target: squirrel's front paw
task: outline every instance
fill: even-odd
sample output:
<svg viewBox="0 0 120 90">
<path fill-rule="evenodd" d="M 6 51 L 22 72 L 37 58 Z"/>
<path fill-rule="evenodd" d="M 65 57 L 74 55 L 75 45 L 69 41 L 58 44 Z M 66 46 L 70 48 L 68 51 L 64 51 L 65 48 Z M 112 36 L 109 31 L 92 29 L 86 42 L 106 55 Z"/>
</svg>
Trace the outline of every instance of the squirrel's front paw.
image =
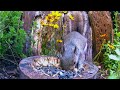
<svg viewBox="0 0 120 90">
<path fill-rule="evenodd" d="M 73 71 L 76 73 L 78 72 L 78 69 L 76 68 L 75 67 Z"/>
</svg>

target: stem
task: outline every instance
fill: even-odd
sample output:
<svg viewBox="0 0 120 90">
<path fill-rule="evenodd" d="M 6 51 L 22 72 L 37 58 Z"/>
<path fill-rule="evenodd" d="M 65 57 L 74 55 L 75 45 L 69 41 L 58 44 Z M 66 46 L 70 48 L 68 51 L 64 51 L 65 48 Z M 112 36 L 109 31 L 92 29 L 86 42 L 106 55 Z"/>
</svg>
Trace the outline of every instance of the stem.
<svg viewBox="0 0 120 90">
<path fill-rule="evenodd" d="M 13 55 L 3 54 L 6 56 L 11 56 Z M 22 59 L 20 57 L 14 56 L 17 58 Z"/>
<path fill-rule="evenodd" d="M 14 59 L 18 66 L 18 64 L 16 60 L 12 50 L 9 43 L 6 41 L 6 42 L 8 45 L 10 49 Z"/>
<path fill-rule="evenodd" d="M 105 44 L 105 38 L 100 48 L 100 50 L 98 54 L 93 58 L 93 61 L 96 60 L 97 57 L 100 56 L 103 46 L 104 42 Z"/>
<path fill-rule="evenodd" d="M 3 57 L 4 58 L 0 58 L 1 59 L 8 61 L 16 65 L 18 65 L 18 64 L 8 59 L 6 59 Z"/>
</svg>

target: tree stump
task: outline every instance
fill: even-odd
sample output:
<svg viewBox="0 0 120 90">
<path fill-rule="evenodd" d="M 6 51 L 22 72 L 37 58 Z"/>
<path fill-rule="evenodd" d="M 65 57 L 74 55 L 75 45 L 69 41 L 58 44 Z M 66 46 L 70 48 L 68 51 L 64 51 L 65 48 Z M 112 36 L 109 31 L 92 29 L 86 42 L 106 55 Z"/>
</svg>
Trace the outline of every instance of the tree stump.
<svg viewBox="0 0 120 90">
<path fill-rule="evenodd" d="M 57 60 L 57 64 L 56 66 L 54 61 L 52 65 L 54 64 L 56 68 L 57 67 L 61 67 L 59 66 L 60 64 L 59 59 L 55 57 L 44 56 L 30 56 L 32 57 L 25 58 L 22 60 L 21 61 L 19 64 L 20 74 L 20 79 L 59 79 L 58 74 L 54 76 L 51 76 L 44 73 L 38 70 L 36 70 L 33 66 L 35 58 L 36 59 L 37 57 L 37 59 L 42 57 L 42 59 L 38 59 L 43 61 L 44 58 L 45 60 L 46 62 L 46 59 L 45 58 L 48 57 L 49 59 L 48 63 L 49 62 L 51 61 L 49 60 Z M 94 64 L 90 64 L 86 62 L 84 63 L 85 69 L 83 73 L 82 72 L 82 77 L 80 76 L 73 77 L 73 79 L 90 79 L 94 77 L 94 76 L 98 71 L 97 65 L 96 67 Z"/>
<path fill-rule="evenodd" d="M 105 40 L 113 42 L 113 28 L 111 16 L 109 11 L 89 11 L 89 16 L 92 29 L 92 37 L 93 41 L 92 39 L 93 51 L 92 53 L 94 58 L 95 56 L 100 50 L 100 48 L 102 44 L 104 39 L 107 39 Z"/>
</svg>

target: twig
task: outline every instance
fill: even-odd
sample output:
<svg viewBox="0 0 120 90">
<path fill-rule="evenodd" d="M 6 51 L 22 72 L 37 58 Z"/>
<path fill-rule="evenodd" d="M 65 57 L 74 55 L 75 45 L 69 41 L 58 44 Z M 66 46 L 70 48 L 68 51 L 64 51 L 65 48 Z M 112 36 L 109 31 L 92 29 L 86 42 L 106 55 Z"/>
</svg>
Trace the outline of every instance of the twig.
<svg viewBox="0 0 120 90">
<path fill-rule="evenodd" d="M 10 77 L 4 68 L 2 69 L 4 73 L 5 72 L 6 75 Z"/>
<path fill-rule="evenodd" d="M 16 60 L 12 50 L 9 43 L 6 41 L 6 42 L 8 45 L 10 49 L 14 59 L 18 66 L 18 64 Z"/>
<path fill-rule="evenodd" d="M 11 56 L 13 55 L 3 54 L 6 56 Z M 17 58 L 22 59 L 20 57 L 14 56 Z"/>
<path fill-rule="evenodd" d="M 14 62 L 8 59 L 2 58 L 0 58 L 1 59 L 8 61 L 16 65 L 19 65 Z"/>
<path fill-rule="evenodd" d="M 93 61 L 96 60 L 96 59 L 101 53 L 103 45 L 105 42 L 105 38 L 102 44 L 99 52 L 93 59 Z"/>
</svg>

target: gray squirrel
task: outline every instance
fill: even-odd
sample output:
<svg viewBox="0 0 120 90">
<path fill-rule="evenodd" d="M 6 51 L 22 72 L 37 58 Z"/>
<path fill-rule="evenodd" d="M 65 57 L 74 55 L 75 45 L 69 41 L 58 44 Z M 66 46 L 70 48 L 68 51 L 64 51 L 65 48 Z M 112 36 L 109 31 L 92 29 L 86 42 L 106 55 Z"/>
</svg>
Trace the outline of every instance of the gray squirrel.
<svg viewBox="0 0 120 90">
<path fill-rule="evenodd" d="M 60 58 L 61 58 L 61 65 L 62 69 L 67 70 L 74 70 L 75 68 L 79 69 L 82 68 L 83 63 L 85 60 L 85 54 L 87 47 L 87 39 L 78 32 L 77 31 L 73 31 L 71 32 L 64 37 L 63 44 L 64 42 L 63 46 L 62 55 Z"/>
</svg>

